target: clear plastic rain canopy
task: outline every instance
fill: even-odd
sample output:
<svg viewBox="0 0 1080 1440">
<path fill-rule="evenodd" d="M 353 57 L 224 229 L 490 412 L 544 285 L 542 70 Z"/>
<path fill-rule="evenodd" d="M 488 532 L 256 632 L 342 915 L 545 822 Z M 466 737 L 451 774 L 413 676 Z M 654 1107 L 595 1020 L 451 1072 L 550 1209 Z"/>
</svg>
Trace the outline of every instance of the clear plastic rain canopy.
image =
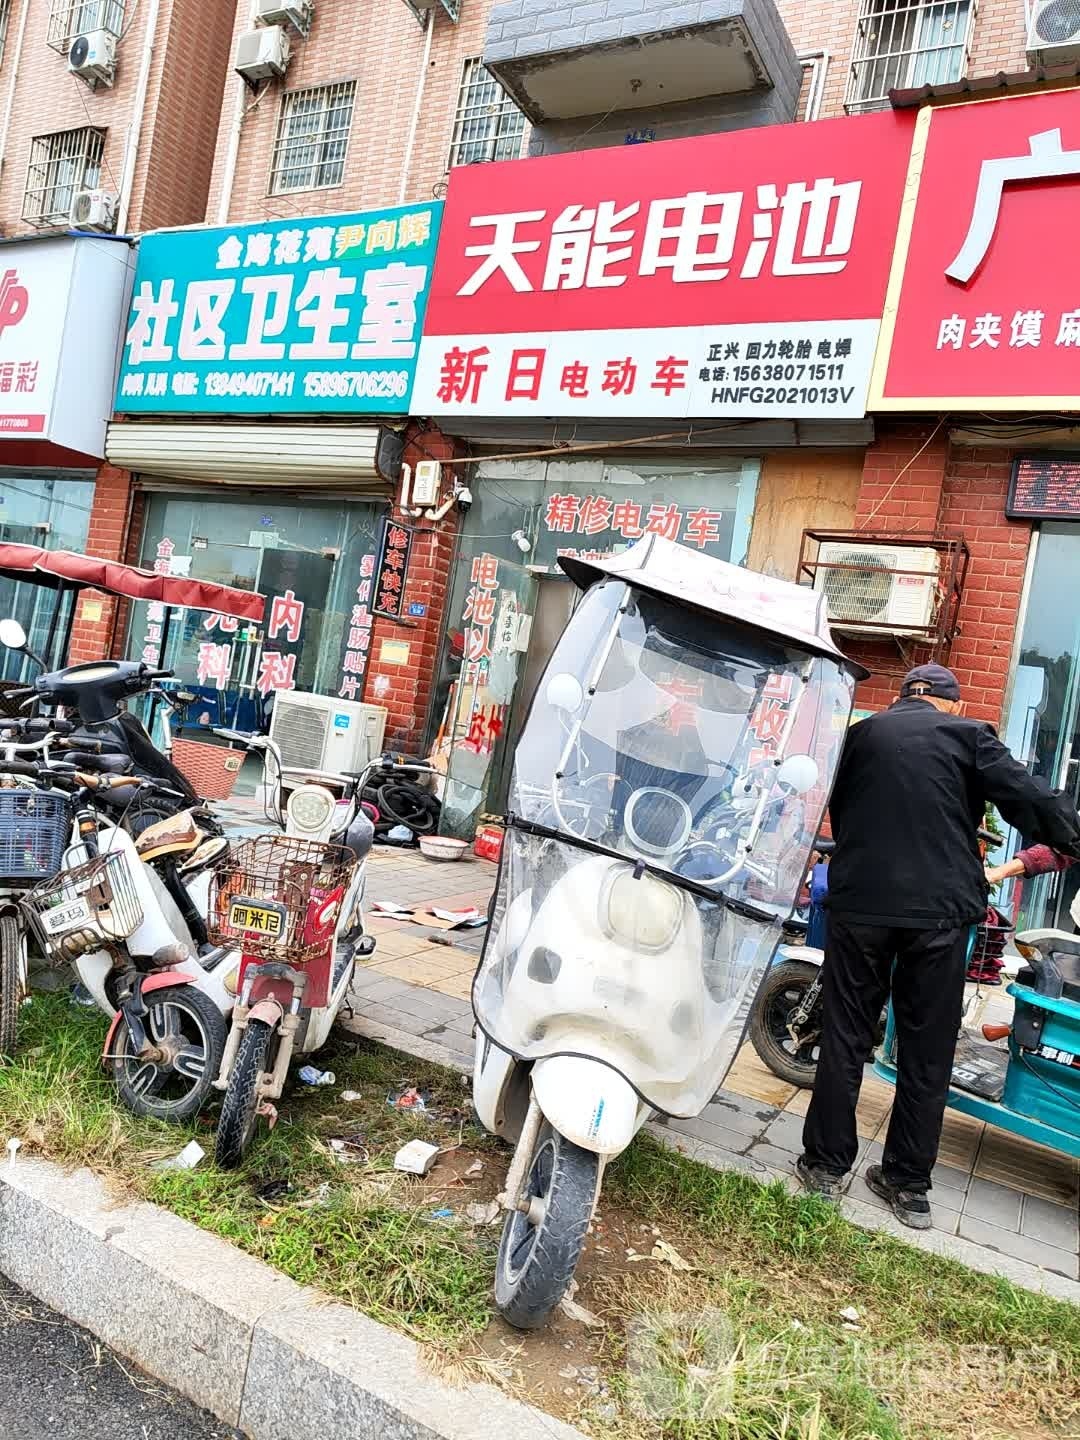
<svg viewBox="0 0 1080 1440">
<path fill-rule="evenodd" d="M 612 576 L 588 590 L 556 647 L 517 748 L 508 829 L 496 902 L 473 994 L 479 1024 L 495 1043 L 524 1060 L 583 1053 L 616 1067 L 651 1107 L 678 1117 L 699 1113 L 721 1083 L 738 1049 L 757 990 L 798 893 L 829 792 L 853 700 L 854 669 L 827 643 L 799 645 L 790 635 L 695 609 Z"/>
</svg>

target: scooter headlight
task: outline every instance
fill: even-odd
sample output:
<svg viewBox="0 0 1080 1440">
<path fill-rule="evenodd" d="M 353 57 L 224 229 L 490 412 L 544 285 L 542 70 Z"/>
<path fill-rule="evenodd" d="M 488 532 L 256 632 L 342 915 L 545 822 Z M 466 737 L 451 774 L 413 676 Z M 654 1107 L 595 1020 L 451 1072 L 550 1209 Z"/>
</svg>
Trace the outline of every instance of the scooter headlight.
<svg viewBox="0 0 1080 1440">
<path fill-rule="evenodd" d="M 287 819 L 297 831 L 313 833 L 320 831 L 331 817 L 335 802 L 330 792 L 318 786 L 302 786 L 291 792 L 287 805 Z"/>
<path fill-rule="evenodd" d="M 678 889 L 645 873 L 636 879 L 632 869 L 619 867 L 603 886 L 600 898 L 600 924 L 607 934 L 629 948 L 655 952 L 666 950 L 674 941 L 682 925 L 684 900 Z"/>
</svg>

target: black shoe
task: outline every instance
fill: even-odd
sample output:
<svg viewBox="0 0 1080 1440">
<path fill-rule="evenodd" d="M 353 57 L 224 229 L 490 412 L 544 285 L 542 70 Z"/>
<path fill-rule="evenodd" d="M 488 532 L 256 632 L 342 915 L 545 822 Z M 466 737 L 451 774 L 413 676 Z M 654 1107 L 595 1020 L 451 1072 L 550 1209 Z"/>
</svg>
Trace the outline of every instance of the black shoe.
<svg viewBox="0 0 1080 1440">
<path fill-rule="evenodd" d="M 846 1177 L 827 1170 L 822 1167 L 811 1165 L 803 1155 L 796 1160 L 795 1171 L 803 1186 L 809 1193 L 818 1195 L 829 1203 L 838 1203 L 845 1187 Z"/>
<path fill-rule="evenodd" d="M 906 1190 L 890 1183 L 885 1177 L 881 1166 L 876 1164 L 868 1167 L 864 1178 L 870 1190 L 888 1203 L 894 1214 L 901 1222 L 911 1228 L 923 1230 L 931 1228 L 932 1221 L 931 1208 L 925 1192 Z"/>
</svg>

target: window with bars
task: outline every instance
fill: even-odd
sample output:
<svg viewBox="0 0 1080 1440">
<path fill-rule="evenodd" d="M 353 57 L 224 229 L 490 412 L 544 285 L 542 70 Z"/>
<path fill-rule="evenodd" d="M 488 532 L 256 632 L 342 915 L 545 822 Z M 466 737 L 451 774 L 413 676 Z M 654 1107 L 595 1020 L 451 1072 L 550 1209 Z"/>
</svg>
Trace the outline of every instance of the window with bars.
<svg viewBox="0 0 1080 1440">
<path fill-rule="evenodd" d="M 341 185 L 354 107 L 355 83 L 347 82 L 287 93 L 283 96 L 270 177 L 270 193 L 283 193 Z"/>
<path fill-rule="evenodd" d="M 6 42 L 10 10 L 10 0 L 0 0 L 0 63 L 2 63 Z"/>
<path fill-rule="evenodd" d="M 77 192 L 99 187 L 106 131 L 88 127 L 35 137 L 32 141 L 21 217 L 33 225 L 45 227 L 67 223 Z"/>
<path fill-rule="evenodd" d="M 449 166 L 517 158 L 522 153 L 527 119 L 500 84 L 485 67 L 481 58 L 470 58 L 465 61 L 455 121 L 449 161 Z"/>
<path fill-rule="evenodd" d="M 889 90 L 950 83 L 962 78 L 967 70 L 976 11 L 975 0 L 861 0 L 845 107 L 849 114 L 887 107 Z"/>
<path fill-rule="evenodd" d="M 107 30 L 118 37 L 123 31 L 125 0 L 51 0 L 47 40 L 52 48 L 65 54 L 69 51 L 71 43 L 78 36 L 94 30 Z"/>
</svg>

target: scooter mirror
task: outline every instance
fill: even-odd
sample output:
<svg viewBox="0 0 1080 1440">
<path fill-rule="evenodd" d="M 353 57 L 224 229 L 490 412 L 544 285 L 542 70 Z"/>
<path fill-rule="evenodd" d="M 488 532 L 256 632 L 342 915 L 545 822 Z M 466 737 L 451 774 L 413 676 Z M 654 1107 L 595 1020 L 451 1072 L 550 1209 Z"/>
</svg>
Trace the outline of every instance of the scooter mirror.
<svg viewBox="0 0 1080 1440">
<path fill-rule="evenodd" d="M 817 764 L 811 756 L 803 754 L 790 756 L 779 767 L 776 778 L 778 783 L 796 794 L 803 794 L 811 790 L 818 781 L 820 772 Z"/>
<path fill-rule="evenodd" d="M 580 709 L 584 696 L 583 688 L 577 678 L 568 673 L 561 673 L 552 677 L 548 684 L 546 694 L 547 701 L 552 707 L 573 714 Z"/>
<path fill-rule="evenodd" d="M 0 621 L 0 641 L 5 647 L 16 650 L 23 650 L 27 644 L 27 638 L 24 628 L 15 618 L 6 618 Z"/>
</svg>

